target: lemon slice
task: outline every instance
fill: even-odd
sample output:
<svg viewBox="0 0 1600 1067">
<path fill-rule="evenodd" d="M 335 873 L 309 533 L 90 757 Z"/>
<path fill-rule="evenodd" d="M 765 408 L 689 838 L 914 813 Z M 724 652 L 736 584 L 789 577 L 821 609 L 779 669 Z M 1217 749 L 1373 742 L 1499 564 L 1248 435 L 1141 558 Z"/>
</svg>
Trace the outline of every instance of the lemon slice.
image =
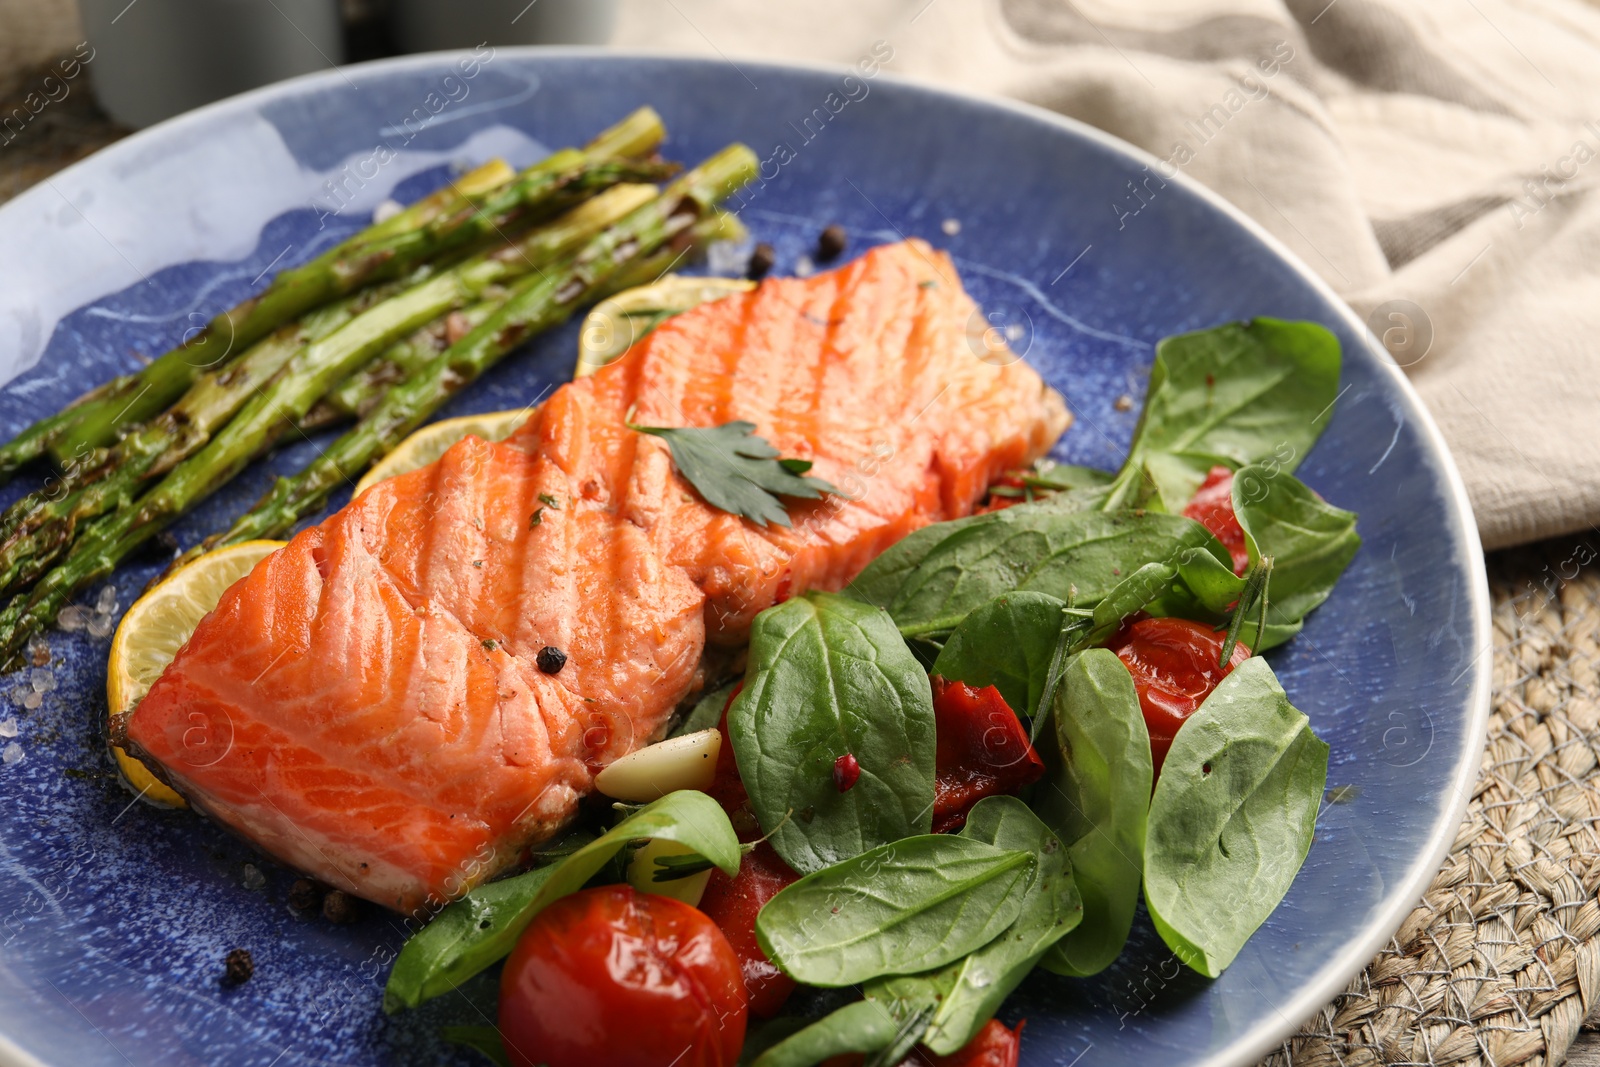
<svg viewBox="0 0 1600 1067">
<path fill-rule="evenodd" d="M 533 413 L 533 407 L 459 417 L 421 427 L 406 438 L 385 457 L 371 468 L 357 484 L 354 495 L 358 495 L 377 482 L 417 469 L 437 460 L 453 445 L 467 436 L 475 435 L 490 441 L 499 441 L 508 436 Z"/>
<path fill-rule="evenodd" d="M 139 598 L 122 618 L 111 644 L 107 684 L 108 706 L 112 714 L 129 711 L 141 700 L 190 637 L 204 616 L 214 609 L 225 591 L 285 541 L 255 540 L 211 551 L 182 567 Z M 114 745 L 111 749 L 126 781 L 146 799 L 165 806 L 185 807 L 183 799 L 153 776 L 144 764 Z"/>
<path fill-rule="evenodd" d="M 579 356 L 574 376 L 580 378 L 590 375 L 617 358 L 669 317 L 730 295 L 755 289 L 757 283 L 743 279 L 720 277 L 689 277 L 669 274 L 650 284 L 626 290 L 600 302 L 586 316 L 579 336 Z"/>
</svg>

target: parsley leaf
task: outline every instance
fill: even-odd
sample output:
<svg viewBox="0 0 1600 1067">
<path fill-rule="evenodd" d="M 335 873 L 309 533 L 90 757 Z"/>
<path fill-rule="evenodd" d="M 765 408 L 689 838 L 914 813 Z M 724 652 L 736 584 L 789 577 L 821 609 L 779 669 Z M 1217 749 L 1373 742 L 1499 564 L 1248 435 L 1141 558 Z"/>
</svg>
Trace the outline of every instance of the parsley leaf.
<svg viewBox="0 0 1600 1067">
<path fill-rule="evenodd" d="M 780 496 L 817 499 L 824 493 L 839 493 L 830 483 L 806 474 L 813 464 L 805 460 L 780 458 L 777 449 L 754 433 L 755 425 L 747 421 L 735 421 L 711 428 L 675 428 L 642 426 L 626 423 L 632 430 L 666 439 L 676 468 L 711 506 L 748 519 L 763 527 L 772 522 L 784 527 L 792 526 Z"/>
</svg>

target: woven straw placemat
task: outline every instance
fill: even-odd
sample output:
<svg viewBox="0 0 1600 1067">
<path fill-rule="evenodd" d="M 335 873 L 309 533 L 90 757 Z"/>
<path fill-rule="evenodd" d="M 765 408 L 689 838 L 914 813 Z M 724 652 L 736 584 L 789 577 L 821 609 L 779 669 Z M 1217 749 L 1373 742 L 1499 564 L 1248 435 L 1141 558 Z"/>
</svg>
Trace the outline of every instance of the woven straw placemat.
<svg viewBox="0 0 1600 1067">
<path fill-rule="evenodd" d="M 1494 611 L 1495 672 L 1488 742 L 1468 811 L 1442 870 L 1386 948 L 1344 991 L 1266 1061 L 1267 1067 L 1365 1067 L 1369 1065 L 1552 1066 L 1564 1061 L 1600 991 L 1600 904 L 1595 899 L 1600 873 L 1600 652 L 1600 554 L 1583 539 L 1565 539 L 1489 556 L 1489 572 Z"/>
</svg>

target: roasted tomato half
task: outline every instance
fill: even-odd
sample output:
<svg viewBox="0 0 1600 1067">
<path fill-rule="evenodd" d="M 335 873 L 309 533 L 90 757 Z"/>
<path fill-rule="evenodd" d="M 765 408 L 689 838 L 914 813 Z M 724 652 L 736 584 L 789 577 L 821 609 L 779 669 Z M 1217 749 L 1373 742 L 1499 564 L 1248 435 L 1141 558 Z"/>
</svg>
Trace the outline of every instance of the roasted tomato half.
<svg viewBox="0 0 1600 1067">
<path fill-rule="evenodd" d="M 982 797 L 999 794 L 1013 794 L 1042 777 L 1045 767 L 1017 716 L 994 687 L 977 688 L 936 676 L 932 677 L 936 732 L 936 780 L 933 830 L 948 833 L 964 825 L 967 811 Z"/>
<path fill-rule="evenodd" d="M 585 890 L 558 900 L 535 917 L 506 962 L 500 988 L 499 1025 L 510 1062 L 521 1067 L 733 1067 L 740 1053 L 747 1025 L 747 998 L 737 956 L 717 926 L 698 910 L 671 898 L 639 893 L 625 884 Z"/>
<path fill-rule="evenodd" d="M 1241 643 L 1237 644 L 1227 665 L 1218 667 L 1225 636 L 1206 624 L 1178 618 L 1144 618 L 1123 627 L 1107 646 L 1120 657 L 1132 675 L 1151 740 L 1154 768 L 1158 774 L 1178 730 L 1229 672 L 1252 653 Z"/>
</svg>

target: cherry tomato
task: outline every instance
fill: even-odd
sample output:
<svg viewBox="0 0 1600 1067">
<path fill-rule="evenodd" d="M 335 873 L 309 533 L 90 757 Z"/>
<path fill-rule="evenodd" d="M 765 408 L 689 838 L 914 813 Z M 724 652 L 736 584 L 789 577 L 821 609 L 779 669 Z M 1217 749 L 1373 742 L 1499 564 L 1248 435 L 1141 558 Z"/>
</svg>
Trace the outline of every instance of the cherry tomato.
<svg viewBox="0 0 1600 1067">
<path fill-rule="evenodd" d="M 1232 500 L 1233 473 L 1227 466 L 1217 465 L 1212 468 L 1183 512 L 1184 516 L 1198 522 L 1212 532 L 1229 552 L 1235 573 L 1242 576 L 1248 567 L 1249 561 L 1244 532 L 1236 516 Z"/>
<path fill-rule="evenodd" d="M 1206 624 L 1178 618 L 1143 618 L 1121 628 L 1108 647 L 1120 657 L 1131 673 L 1151 739 L 1154 768 L 1158 774 L 1178 729 L 1230 671 L 1250 656 L 1250 650 L 1241 643 L 1237 644 L 1226 667 L 1217 666 L 1226 637 Z"/>
<path fill-rule="evenodd" d="M 506 962 L 500 987 L 499 1024 L 510 1061 L 518 1067 L 732 1067 L 738 1059 L 746 1030 L 747 1002 L 736 954 L 713 922 L 697 910 L 672 898 L 639 893 L 625 884 L 585 890 L 558 900 L 535 917 Z"/>
<path fill-rule="evenodd" d="M 964 825 L 967 811 L 979 800 L 989 795 L 1012 794 L 1042 777 L 1044 766 L 1016 715 L 993 686 L 980 689 L 934 676 L 932 680 L 936 730 L 936 785 L 934 815 L 934 832 L 951 832 Z"/>
<path fill-rule="evenodd" d="M 766 902 L 799 877 L 768 843 L 762 842 L 743 857 L 738 875 L 730 879 L 720 871 L 713 871 L 699 908 L 715 922 L 727 939 L 738 959 L 751 1013 L 760 1019 L 776 1015 L 795 988 L 795 982 L 784 974 L 766 957 L 756 940 L 754 928 L 757 915 Z"/>
</svg>

